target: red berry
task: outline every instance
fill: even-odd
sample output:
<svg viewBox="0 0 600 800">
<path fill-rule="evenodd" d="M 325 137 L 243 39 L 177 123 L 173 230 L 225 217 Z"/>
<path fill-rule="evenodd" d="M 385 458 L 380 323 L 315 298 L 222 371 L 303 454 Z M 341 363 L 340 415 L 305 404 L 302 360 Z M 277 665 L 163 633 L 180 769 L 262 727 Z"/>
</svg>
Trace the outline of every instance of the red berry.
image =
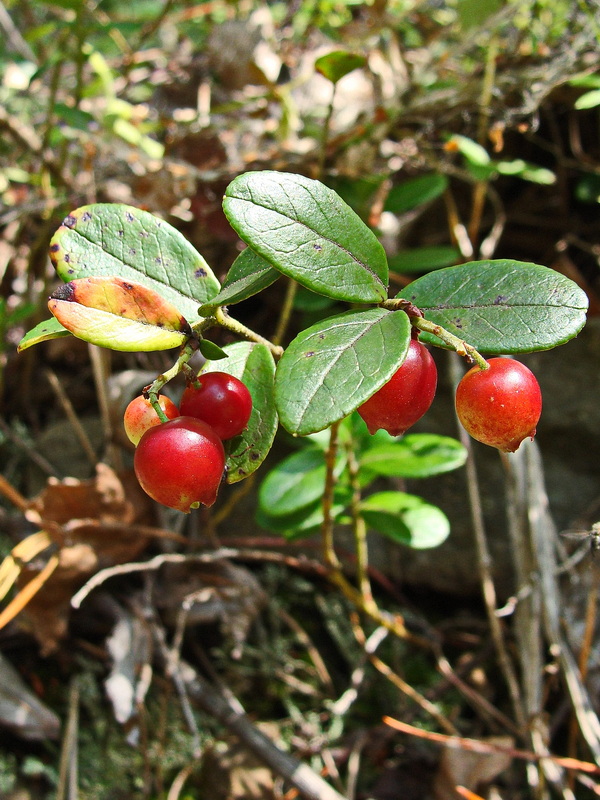
<svg viewBox="0 0 600 800">
<path fill-rule="evenodd" d="M 141 395 L 134 398 L 128 405 L 124 414 L 124 423 L 125 431 L 132 444 L 137 445 L 143 434 L 151 427 L 161 424 L 161 421 L 148 399 Z M 158 399 L 159 404 L 168 418 L 172 419 L 178 416 L 180 412 L 177 407 L 169 398 L 164 395 L 160 395 Z"/>
<path fill-rule="evenodd" d="M 200 503 L 209 506 L 215 502 L 225 465 L 225 454 L 221 440 L 207 423 L 191 417 L 181 416 L 150 429 L 142 436 L 134 455 L 134 469 L 141 486 L 153 499 L 164 505 L 187 513 Z"/>
<path fill-rule="evenodd" d="M 534 436 L 541 413 L 542 399 L 540 387 L 533 373 L 521 362 L 507 358 L 491 358 L 487 370 L 476 366 L 470 369 L 461 380 L 457 388 L 455 401 L 458 418 L 469 434 L 477 440 L 505 452 L 514 452 L 525 438 Z"/>
<path fill-rule="evenodd" d="M 222 440 L 230 439 L 239 434 L 246 428 L 252 411 L 252 397 L 247 387 L 238 378 L 223 372 L 209 372 L 198 376 L 200 386 L 189 385 L 184 391 L 180 405 L 181 414 L 191 416 L 207 422 Z"/>
<path fill-rule="evenodd" d="M 398 436 L 402 434 L 422 417 L 429 408 L 433 400 L 437 385 L 437 371 L 435 363 L 427 348 L 416 339 L 411 339 L 406 359 L 390 380 L 362 405 L 358 408 L 358 412 L 367 425 L 369 431 L 372 435 L 380 428 L 385 430 L 393 436 Z"/>
</svg>

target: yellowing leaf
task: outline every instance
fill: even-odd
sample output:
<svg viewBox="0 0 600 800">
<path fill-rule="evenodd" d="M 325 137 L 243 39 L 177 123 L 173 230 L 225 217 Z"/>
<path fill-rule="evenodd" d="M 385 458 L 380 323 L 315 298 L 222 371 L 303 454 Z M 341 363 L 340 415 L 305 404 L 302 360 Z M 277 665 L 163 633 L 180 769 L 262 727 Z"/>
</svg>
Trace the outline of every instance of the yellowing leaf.
<svg viewBox="0 0 600 800">
<path fill-rule="evenodd" d="M 189 324 L 176 307 L 164 299 L 156 292 L 142 285 L 116 277 L 88 277 L 74 280 L 61 286 L 51 295 L 48 305 L 51 312 L 63 327 L 79 338 L 97 345 L 120 351 L 146 351 L 163 350 L 180 346 L 192 333 Z"/>
</svg>

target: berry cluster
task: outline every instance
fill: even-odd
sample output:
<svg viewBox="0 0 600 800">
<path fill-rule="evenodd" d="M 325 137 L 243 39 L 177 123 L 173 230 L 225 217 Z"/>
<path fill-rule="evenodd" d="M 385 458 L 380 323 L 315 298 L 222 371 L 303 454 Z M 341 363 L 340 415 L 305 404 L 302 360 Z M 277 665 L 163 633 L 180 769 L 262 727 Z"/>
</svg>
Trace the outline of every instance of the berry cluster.
<svg viewBox="0 0 600 800">
<path fill-rule="evenodd" d="M 210 372 L 201 376 L 184 390 L 179 408 L 168 398 L 161 395 L 158 403 L 169 421 L 162 422 L 148 399 L 141 395 L 132 400 L 124 413 L 124 426 L 128 437 L 135 444 L 134 469 L 139 482 L 148 495 L 161 504 L 187 513 L 200 504 L 210 506 L 215 502 L 225 467 L 225 453 L 223 442 L 242 433 L 249 421 L 252 409 L 252 398 L 246 385 L 233 376 L 222 372 Z"/>
<path fill-rule="evenodd" d="M 541 413 L 542 401 L 540 387 L 533 373 L 522 363 L 510 358 L 491 358 L 486 367 L 474 366 L 464 375 L 457 388 L 455 403 L 457 415 L 465 430 L 476 440 L 505 452 L 514 452 L 525 438 L 534 436 Z M 437 372 L 434 360 L 423 344 L 413 337 L 410 343 L 406 360 L 390 380 L 358 409 L 371 434 L 382 428 L 394 436 L 401 435 L 426 413 L 433 401 L 437 384 Z"/>
</svg>

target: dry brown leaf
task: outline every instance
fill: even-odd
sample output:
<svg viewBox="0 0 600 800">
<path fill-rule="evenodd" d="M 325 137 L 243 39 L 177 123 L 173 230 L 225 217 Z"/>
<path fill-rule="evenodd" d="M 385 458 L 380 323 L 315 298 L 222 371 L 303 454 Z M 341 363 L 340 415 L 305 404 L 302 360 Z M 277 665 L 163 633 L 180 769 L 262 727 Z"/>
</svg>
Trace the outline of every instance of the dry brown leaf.
<svg viewBox="0 0 600 800">
<path fill-rule="evenodd" d="M 136 531 L 135 524 L 145 513 L 148 505 L 137 502 L 134 485 L 126 486 L 123 479 L 105 464 L 98 464 L 95 478 L 85 481 L 70 478 L 62 481 L 50 479 L 46 487 L 30 504 L 26 513 L 30 519 L 41 522 L 50 532 L 59 546 L 58 563 L 53 572 L 28 602 L 19 618 L 20 623 L 29 629 L 39 642 L 44 655 L 51 652 L 66 634 L 70 612 L 71 597 L 90 576 L 100 569 L 134 560 L 145 548 L 149 539 Z M 28 587 L 45 568 L 37 564 L 26 564 L 22 570 L 17 583 L 24 595 L 30 594 Z"/>
</svg>

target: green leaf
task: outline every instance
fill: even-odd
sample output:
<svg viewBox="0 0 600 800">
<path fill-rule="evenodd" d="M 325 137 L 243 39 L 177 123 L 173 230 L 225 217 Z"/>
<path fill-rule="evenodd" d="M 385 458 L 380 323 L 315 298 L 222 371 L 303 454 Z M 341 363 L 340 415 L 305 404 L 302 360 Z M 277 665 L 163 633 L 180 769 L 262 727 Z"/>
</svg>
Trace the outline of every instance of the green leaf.
<svg viewBox="0 0 600 800">
<path fill-rule="evenodd" d="M 397 440 L 368 448 L 360 457 L 360 468 L 374 475 L 412 479 L 425 478 L 445 473 L 461 467 L 466 461 L 467 451 L 459 441 L 450 437 L 433 434 L 415 433 L 408 434 Z"/>
<path fill-rule="evenodd" d="M 391 271 L 402 273 L 424 272 L 449 266 L 453 264 L 460 259 L 460 253 L 457 248 L 449 245 L 441 246 L 421 247 L 403 251 L 398 253 L 389 259 L 389 266 Z"/>
<path fill-rule="evenodd" d="M 218 360 L 228 358 L 227 353 L 220 347 L 211 341 L 203 338 L 201 338 L 198 344 L 198 348 L 203 357 L 208 360 Z"/>
<path fill-rule="evenodd" d="M 456 134 L 449 139 L 450 143 L 456 146 L 457 150 L 462 154 L 469 163 L 475 166 L 480 166 L 484 167 L 490 164 L 491 159 L 488 153 L 484 147 L 473 140 L 465 136 Z"/>
<path fill-rule="evenodd" d="M 223 283 L 220 292 L 198 310 L 203 317 L 214 313 L 215 309 L 221 306 L 237 303 L 254 295 L 266 288 L 279 278 L 281 273 L 277 270 L 273 269 L 268 262 L 258 255 L 251 248 L 247 248 L 240 253 L 231 266 Z"/>
<path fill-rule="evenodd" d="M 142 285 L 114 277 L 94 277 L 78 279 L 62 285 L 51 295 L 48 304 L 49 309 L 60 323 L 75 336 L 93 344 L 119 351 L 154 351 L 170 349 L 182 345 L 192 332 L 187 320 L 181 315 L 176 307 L 166 301 L 157 293 Z"/>
<path fill-rule="evenodd" d="M 316 59 L 315 64 L 315 69 L 326 78 L 334 84 L 346 75 L 356 69 L 363 67 L 366 63 L 366 59 L 364 56 L 346 51 L 338 50 L 326 54 Z"/>
<path fill-rule="evenodd" d="M 210 362 L 206 364 L 202 372 L 218 371 L 233 375 L 243 382 L 251 393 L 253 404 L 251 416 L 246 430 L 240 435 L 229 442 L 227 460 L 227 483 L 235 483 L 244 479 L 257 470 L 263 462 L 270 450 L 278 427 L 278 420 L 273 398 L 273 385 L 275 366 L 272 355 L 266 345 L 247 342 L 237 342 L 222 348 L 228 357 L 225 361 Z"/>
<path fill-rule="evenodd" d="M 509 260 L 492 260 L 468 263 L 435 271 L 417 279 L 400 292 L 398 296 L 409 300 L 424 312 L 426 318 L 440 325 L 485 353 L 512 354 L 545 350 L 564 343 L 575 336 L 585 324 L 588 301 L 586 294 L 571 280 L 551 269 L 539 265 Z M 442 344 L 437 338 L 424 334 L 422 339 L 438 345 Z"/>
<path fill-rule="evenodd" d="M 415 549 L 423 549 L 436 547 L 443 543 L 449 534 L 450 526 L 448 519 L 440 509 L 426 502 L 419 497 L 401 492 L 387 491 L 374 494 L 364 499 L 360 505 L 360 513 L 368 526 L 398 543 L 407 545 Z"/>
<path fill-rule="evenodd" d="M 556 174 L 550 170 L 520 159 L 514 159 L 511 161 L 502 161 L 494 162 L 494 167 L 500 174 L 507 175 L 514 175 L 528 181 L 542 185 L 551 185 L 556 182 Z"/>
<path fill-rule="evenodd" d="M 317 432 L 348 415 L 383 385 L 402 364 L 406 356 L 410 339 L 410 322 L 404 312 L 388 312 L 380 308 L 348 312 L 328 318 L 305 330 L 288 346 L 277 366 L 275 385 L 275 400 L 282 424 L 290 433 L 304 435 Z"/>
<path fill-rule="evenodd" d="M 286 517 L 295 513 L 323 497 L 325 486 L 326 466 L 324 453 L 320 448 L 308 446 L 286 457 L 267 474 L 259 489 L 258 497 L 260 510 L 271 517 Z M 346 461 L 344 451 L 339 452 L 334 473 L 338 478 L 345 466 Z"/>
<path fill-rule="evenodd" d="M 219 283 L 202 257 L 180 232 L 164 221 L 140 209 L 120 204 L 94 204 L 79 208 L 67 216 L 52 238 L 50 245 L 50 256 L 61 279 L 66 282 L 80 278 L 96 276 L 116 276 L 139 283 L 153 290 L 177 307 L 190 323 L 199 321 L 198 306 L 212 298 L 219 290 Z"/>
<path fill-rule="evenodd" d="M 330 188 L 319 182 L 299 175 L 269 171 L 242 174 L 227 187 L 223 206 L 230 223 L 240 237 L 272 266 L 317 293 L 347 302 L 377 303 L 385 299 L 387 292 L 388 271 L 385 251 L 374 234 L 348 205 Z"/>
<path fill-rule="evenodd" d="M 258 508 L 256 515 L 256 520 L 264 528 L 284 535 L 286 539 L 291 540 L 307 537 L 316 534 L 323 522 L 323 514 L 322 499 L 319 499 L 291 514 L 280 516 L 271 516 L 264 509 Z M 350 492 L 347 486 L 336 487 L 330 516 L 335 521 L 343 514 L 350 500 Z"/>
<path fill-rule="evenodd" d="M 583 94 L 576 100 L 574 105 L 577 110 L 585 110 L 594 108 L 600 105 L 600 89 L 594 89 Z"/>
<path fill-rule="evenodd" d="M 404 182 L 392 188 L 387 196 L 384 208 L 388 211 L 398 214 L 404 213 L 426 203 L 430 202 L 443 194 L 448 185 L 448 179 L 445 175 L 437 173 L 431 173 Z"/>
<path fill-rule="evenodd" d="M 34 345 L 41 342 L 72 335 L 55 317 L 53 317 L 40 323 L 23 336 L 17 347 L 17 351 L 21 352 Z"/>
</svg>

